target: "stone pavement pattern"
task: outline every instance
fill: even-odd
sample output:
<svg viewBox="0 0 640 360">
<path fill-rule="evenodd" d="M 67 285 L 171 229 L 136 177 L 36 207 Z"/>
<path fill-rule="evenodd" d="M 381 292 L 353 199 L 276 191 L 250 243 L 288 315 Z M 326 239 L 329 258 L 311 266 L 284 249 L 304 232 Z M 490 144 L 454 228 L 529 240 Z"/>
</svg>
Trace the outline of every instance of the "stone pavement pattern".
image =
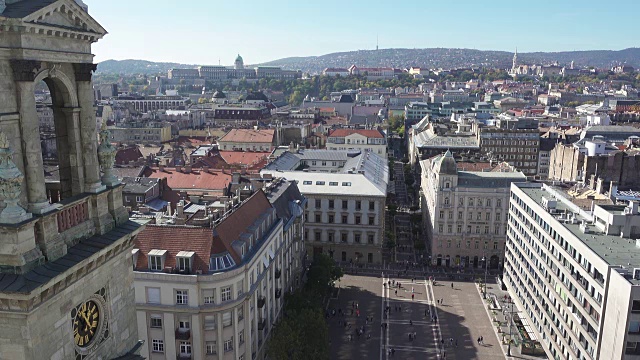
<svg viewBox="0 0 640 360">
<path fill-rule="evenodd" d="M 405 360 L 420 359 L 443 359 L 446 351 L 446 359 L 505 359 L 504 354 L 499 344 L 475 284 L 471 282 L 455 282 L 452 290 L 451 282 L 439 283 L 434 286 L 424 278 L 414 280 L 408 279 L 399 279 L 402 285 L 396 296 L 395 287 L 384 290 L 382 277 L 345 275 L 339 283 L 340 289 L 338 298 L 330 300 L 329 309 L 336 309 L 336 315 L 329 318 L 332 359 L 401 359 Z M 366 332 L 358 338 L 355 331 L 364 324 Z M 383 306 L 390 306 L 389 318 L 384 317 Z M 476 338 L 484 336 L 484 345 L 477 344 Z M 409 332 L 416 332 L 415 340 L 409 339 Z M 437 323 L 431 320 L 431 314 L 437 314 Z M 338 308 L 347 314 L 342 318 L 338 313 Z M 373 323 L 365 321 L 367 316 L 373 316 Z M 396 349 L 394 355 L 387 354 L 390 348 Z M 443 305 L 437 304 L 436 299 L 444 299 Z M 380 325 L 385 322 L 389 325 L 386 330 Z M 449 344 L 449 338 L 454 338 L 454 345 Z M 446 344 L 443 349 L 441 339 L 445 339 Z M 383 281 L 398 280 L 395 278 L 389 279 L 385 277 Z M 354 302 L 358 305 L 357 309 L 352 307 Z M 360 316 L 356 316 L 356 310 L 360 311 Z M 455 348 L 455 339 L 459 346 Z M 351 325 L 344 326 L 344 321 Z M 411 298 L 413 288 L 414 299 Z M 351 342 L 348 335 L 352 335 Z"/>
</svg>

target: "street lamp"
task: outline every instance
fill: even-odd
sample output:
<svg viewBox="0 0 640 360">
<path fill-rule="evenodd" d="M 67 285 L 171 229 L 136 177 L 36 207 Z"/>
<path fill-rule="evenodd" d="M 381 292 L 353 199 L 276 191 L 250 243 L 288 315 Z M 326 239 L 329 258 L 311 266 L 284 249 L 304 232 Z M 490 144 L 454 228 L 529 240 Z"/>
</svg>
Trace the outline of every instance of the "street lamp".
<svg viewBox="0 0 640 360">
<path fill-rule="evenodd" d="M 487 259 L 484 255 L 483 258 L 482 258 L 485 264 L 485 269 L 484 286 L 483 299 L 486 299 L 487 285 L 487 276 L 488 264 Z"/>
<path fill-rule="evenodd" d="M 508 349 L 507 356 L 511 356 L 511 350 L 512 334 L 512 330 L 513 312 L 513 307 L 514 303 L 513 299 L 510 298 L 509 295 L 505 295 L 505 303 L 510 305 L 509 326 L 509 336 Z"/>
</svg>

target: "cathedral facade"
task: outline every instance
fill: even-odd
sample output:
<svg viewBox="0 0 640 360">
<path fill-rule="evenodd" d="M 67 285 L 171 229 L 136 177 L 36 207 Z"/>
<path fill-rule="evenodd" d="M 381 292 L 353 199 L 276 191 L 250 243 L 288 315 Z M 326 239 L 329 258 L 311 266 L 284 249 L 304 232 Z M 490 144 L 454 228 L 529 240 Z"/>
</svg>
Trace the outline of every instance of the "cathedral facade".
<svg viewBox="0 0 640 360">
<path fill-rule="evenodd" d="M 105 128 L 97 135 L 91 73 L 96 69 L 90 47 L 107 33 L 90 15 L 80 0 L 0 0 L 0 359 L 116 359 L 122 357 L 134 360 L 139 346 L 136 326 L 131 253 L 133 240 L 142 227 L 128 220 L 128 214 L 122 204 L 122 185 L 112 173 L 115 152 Z M 54 130 L 58 155 L 59 180 L 45 179 L 34 93 L 35 86 L 43 80 L 51 92 Z"/>
</svg>

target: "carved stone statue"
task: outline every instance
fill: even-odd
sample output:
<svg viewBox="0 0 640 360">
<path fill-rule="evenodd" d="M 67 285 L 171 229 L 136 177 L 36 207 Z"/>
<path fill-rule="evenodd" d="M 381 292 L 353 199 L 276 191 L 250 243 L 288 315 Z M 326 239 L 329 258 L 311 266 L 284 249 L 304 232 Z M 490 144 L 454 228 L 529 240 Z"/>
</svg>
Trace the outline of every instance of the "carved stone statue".
<svg viewBox="0 0 640 360">
<path fill-rule="evenodd" d="M 101 180 L 104 185 L 111 186 L 118 184 L 119 182 L 117 178 L 113 173 L 113 166 L 115 162 L 115 157 L 117 150 L 111 143 L 110 140 L 111 135 L 109 130 L 106 128 L 106 119 L 102 124 L 100 133 L 99 131 L 100 144 L 98 148 L 98 153 L 99 163 L 103 173 Z"/>
<path fill-rule="evenodd" d="M 13 152 L 10 148 L 8 139 L 4 133 L 0 130 L 0 199 L 3 200 L 6 206 L 0 214 L 0 223 L 17 223 L 31 218 L 31 214 L 26 212 L 18 203 L 22 190 L 22 185 L 24 176 L 12 161 Z"/>
</svg>

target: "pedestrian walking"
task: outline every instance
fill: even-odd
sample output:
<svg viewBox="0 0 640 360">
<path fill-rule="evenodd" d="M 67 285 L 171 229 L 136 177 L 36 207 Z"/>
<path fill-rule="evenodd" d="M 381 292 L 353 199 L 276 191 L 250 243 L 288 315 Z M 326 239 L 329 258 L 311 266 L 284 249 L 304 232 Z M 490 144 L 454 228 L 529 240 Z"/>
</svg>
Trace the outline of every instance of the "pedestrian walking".
<svg viewBox="0 0 640 360">
<path fill-rule="evenodd" d="M 445 299 L 441 298 L 440 300 L 440 304 L 443 305 L 443 300 Z"/>
<path fill-rule="evenodd" d="M 410 322 L 411 327 L 413 324 L 411 319 Z"/>
<path fill-rule="evenodd" d="M 451 284 L 451 288 L 453 289 L 454 288 L 454 284 L 452 282 Z"/>
<path fill-rule="evenodd" d="M 483 336 L 481 336 L 480 338 L 480 342 L 483 346 L 484 345 Z"/>
<path fill-rule="evenodd" d="M 455 346 L 457 349 L 458 345 L 458 341 L 456 338 L 455 342 Z"/>
<path fill-rule="evenodd" d="M 477 338 L 477 343 L 480 344 L 480 337 Z"/>
<path fill-rule="evenodd" d="M 412 302 L 414 299 L 415 294 L 412 294 L 411 296 L 412 298 Z"/>
</svg>

